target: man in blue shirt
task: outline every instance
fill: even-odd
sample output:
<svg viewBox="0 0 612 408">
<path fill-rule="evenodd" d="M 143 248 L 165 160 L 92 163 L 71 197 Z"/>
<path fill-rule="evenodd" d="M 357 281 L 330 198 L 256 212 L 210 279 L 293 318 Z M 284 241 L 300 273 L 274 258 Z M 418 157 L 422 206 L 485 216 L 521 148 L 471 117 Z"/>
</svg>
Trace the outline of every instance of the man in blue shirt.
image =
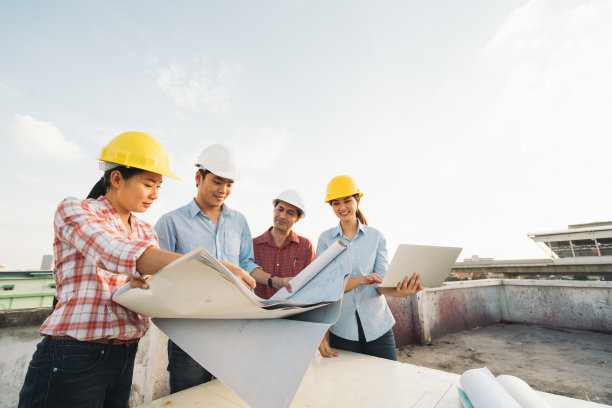
<svg viewBox="0 0 612 408">
<path fill-rule="evenodd" d="M 230 194 L 235 180 L 239 175 L 238 165 L 233 151 L 227 146 L 216 144 L 203 149 L 195 165 L 198 169 L 195 175 L 197 190 L 197 196 L 187 204 L 162 216 L 155 225 L 161 249 L 184 254 L 199 247 L 203 247 L 230 269 L 236 268 L 235 264 L 252 275 L 256 282 L 266 284 L 268 274 L 255 265 L 251 233 L 245 217 L 238 211 L 230 209 L 224 202 Z M 170 374 L 170 389 L 172 393 L 210 381 L 212 375 L 169 339 L 168 344 L 168 370 Z"/>
</svg>

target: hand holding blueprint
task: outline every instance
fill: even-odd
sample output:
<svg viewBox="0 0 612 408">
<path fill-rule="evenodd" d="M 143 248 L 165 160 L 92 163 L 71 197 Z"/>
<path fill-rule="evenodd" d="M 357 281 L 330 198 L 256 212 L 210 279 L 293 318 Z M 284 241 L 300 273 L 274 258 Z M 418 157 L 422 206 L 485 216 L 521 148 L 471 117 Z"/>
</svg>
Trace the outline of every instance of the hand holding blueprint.
<svg viewBox="0 0 612 408">
<path fill-rule="evenodd" d="M 331 246 L 300 274 L 291 281 L 293 293 L 282 293 L 269 300 L 261 299 L 249 290 L 230 272 L 204 249 L 197 249 L 183 256 L 160 271 L 148 280 L 149 290 L 131 289 L 128 284 L 118 290 L 113 297 L 114 301 L 142 315 L 156 317 L 152 320 L 162 331 L 194 359 L 254 408 L 284 408 L 290 405 L 311 360 L 323 336 L 338 318 L 345 286 L 351 271 L 351 264 L 345 244 L 340 241 Z"/>
<path fill-rule="evenodd" d="M 291 281 L 293 293 L 289 293 L 283 288 L 283 292 L 269 300 L 261 299 L 240 282 L 234 275 L 203 248 L 196 249 L 181 257 L 152 276 L 148 281 L 149 289 L 133 289 L 127 284 L 118 290 L 113 297 L 114 301 L 144 316 L 171 318 L 214 318 L 218 319 L 239 318 L 277 318 L 291 315 L 320 307 L 340 299 L 344 290 L 343 273 L 350 273 L 350 268 L 335 260 L 347 246 L 339 240 L 320 256 Z"/>
</svg>

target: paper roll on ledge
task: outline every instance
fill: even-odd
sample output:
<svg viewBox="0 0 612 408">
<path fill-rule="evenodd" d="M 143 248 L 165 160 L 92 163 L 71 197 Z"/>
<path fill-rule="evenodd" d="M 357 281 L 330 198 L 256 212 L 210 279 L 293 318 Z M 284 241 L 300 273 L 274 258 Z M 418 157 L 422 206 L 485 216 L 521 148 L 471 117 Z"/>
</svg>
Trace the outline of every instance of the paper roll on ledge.
<svg viewBox="0 0 612 408">
<path fill-rule="evenodd" d="M 142 315 L 154 317 L 153 321 L 164 333 L 204 367 L 253 407 L 288 408 L 324 334 L 337 321 L 345 285 L 351 270 L 351 264 L 345 244 L 339 241 L 314 260 L 313 265 L 293 288 L 294 292 L 278 299 L 263 300 L 250 291 L 206 250 L 201 248 L 186 254 L 151 277 L 148 290 L 131 289 L 128 284 L 118 290 L 113 297 L 114 301 Z"/>
<path fill-rule="evenodd" d="M 461 375 L 460 383 L 464 390 L 459 389 L 460 399 L 465 408 L 486 408 L 490 407 L 509 408 L 551 408 L 549 404 L 534 390 L 524 381 L 517 377 L 506 375 L 501 375 L 496 378 L 485 366 L 484 368 L 468 370 Z"/>
</svg>

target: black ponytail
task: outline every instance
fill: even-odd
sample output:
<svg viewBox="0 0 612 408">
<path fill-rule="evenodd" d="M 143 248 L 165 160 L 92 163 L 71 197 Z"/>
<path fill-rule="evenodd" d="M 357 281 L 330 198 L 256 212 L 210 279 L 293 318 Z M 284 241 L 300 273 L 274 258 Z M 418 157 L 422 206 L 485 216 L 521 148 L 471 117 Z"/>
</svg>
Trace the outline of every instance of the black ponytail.
<svg viewBox="0 0 612 408">
<path fill-rule="evenodd" d="M 113 171 L 119 171 L 125 181 L 135 175 L 145 171 L 145 170 L 140 169 L 132 167 L 127 167 L 121 165 L 106 171 L 99 181 L 95 184 L 89 193 L 86 199 L 96 199 L 103 195 L 105 195 L 110 187 L 110 177 Z"/>
<path fill-rule="evenodd" d="M 87 199 L 93 198 L 96 199 L 101 196 L 106 194 L 107 190 L 106 181 L 104 175 L 94 186 L 89 193 L 87 197 Z"/>
</svg>

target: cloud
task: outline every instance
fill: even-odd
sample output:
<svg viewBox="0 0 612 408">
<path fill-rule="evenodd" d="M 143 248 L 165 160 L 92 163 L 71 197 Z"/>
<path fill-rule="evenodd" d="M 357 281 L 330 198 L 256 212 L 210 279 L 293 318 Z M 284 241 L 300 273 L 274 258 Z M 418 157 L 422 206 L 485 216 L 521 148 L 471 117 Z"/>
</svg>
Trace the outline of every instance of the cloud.
<svg viewBox="0 0 612 408">
<path fill-rule="evenodd" d="M 273 167 L 278 166 L 278 161 L 282 158 L 287 146 L 289 138 L 288 131 L 271 128 L 264 128 L 257 130 L 252 130 L 241 127 L 233 137 L 231 144 L 236 150 L 241 163 L 241 167 L 250 168 L 254 170 L 262 170 Z"/>
<path fill-rule="evenodd" d="M 22 115 L 16 114 L 14 123 L 9 132 L 18 150 L 27 156 L 34 157 L 43 157 L 58 161 L 73 161 L 79 159 L 82 155 L 81 150 L 77 144 L 71 141 L 67 140 L 62 131 L 50 123 L 37 120 L 27 115 Z"/>
<path fill-rule="evenodd" d="M 216 74 L 212 74 L 206 64 L 196 59 L 190 63 L 173 63 L 166 67 L 157 69 L 156 85 L 181 108 L 189 108 L 195 110 L 203 110 L 213 113 L 223 113 L 228 111 L 230 102 L 230 88 L 239 69 L 231 67 L 225 63 L 219 64 Z"/>
<path fill-rule="evenodd" d="M 562 151 L 568 156 L 576 155 L 581 148 L 589 149 L 605 138 L 605 144 L 609 145 L 607 133 L 611 126 L 609 112 L 612 107 L 612 83 L 609 74 L 612 70 L 612 48 L 602 38 L 612 38 L 612 0 L 600 0 L 560 2 L 541 0 L 532 0 L 513 12 L 500 29 L 483 50 L 484 57 L 490 71 L 498 74 L 500 92 L 492 105 L 489 117 L 496 131 L 519 138 L 525 150 L 545 152 Z M 583 143 L 576 143 L 578 137 Z"/>
<path fill-rule="evenodd" d="M 22 174 L 18 175 L 18 180 L 22 183 L 34 185 L 35 184 L 37 184 L 41 181 L 38 177 L 26 174 Z"/>
</svg>

